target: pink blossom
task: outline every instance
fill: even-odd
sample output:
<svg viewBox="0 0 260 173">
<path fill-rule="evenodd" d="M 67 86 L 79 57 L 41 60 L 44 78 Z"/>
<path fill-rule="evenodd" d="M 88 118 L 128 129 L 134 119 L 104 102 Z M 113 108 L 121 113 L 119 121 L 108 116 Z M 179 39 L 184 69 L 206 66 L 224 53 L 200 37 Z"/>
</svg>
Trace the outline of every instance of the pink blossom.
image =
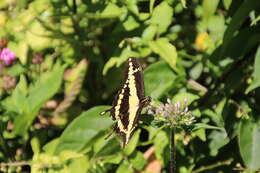
<svg viewBox="0 0 260 173">
<path fill-rule="evenodd" d="M 7 66 L 11 65 L 16 58 L 15 54 L 8 48 L 2 48 L 4 49 L 0 50 L 0 60 L 2 60 L 5 64 Z"/>
</svg>

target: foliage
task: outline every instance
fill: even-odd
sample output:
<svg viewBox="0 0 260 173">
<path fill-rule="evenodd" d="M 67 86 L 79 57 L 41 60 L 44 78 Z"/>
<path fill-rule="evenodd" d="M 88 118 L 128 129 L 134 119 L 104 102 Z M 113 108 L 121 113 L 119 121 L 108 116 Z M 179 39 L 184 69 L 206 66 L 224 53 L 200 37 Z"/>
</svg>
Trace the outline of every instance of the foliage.
<svg viewBox="0 0 260 173">
<path fill-rule="evenodd" d="M 148 172 L 153 161 L 158 161 L 157 168 L 163 172 L 168 172 L 170 155 L 169 148 L 169 129 L 155 120 L 156 114 L 150 114 L 144 110 L 137 130 L 126 147 L 121 149 L 119 136 L 113 135 L 106 139 L 112 128 L 113 122 L 109 116 L 100 117 L 98 113 L 108 108 L 121 85 L 124 69 L 123 64 L 128 57 L 138 57 L 144 68 L 145 95 L 152 97 L 152 105 L 159 105 L 169 99 L 173 104 L 188 98 L 189 111 L 195 118 L 196 122 L 186 127 L 176 129 L 175 134 L 176 160 L 177 172 L 183 173 L 200 172 L 230 172 L 237 170 L 244 172 L 257 172 L 260 168 L 259 156 L 260 130 L 259 108 L 260 64 L 260 30 L 259 15 L 260 3 L 256 0 L 195 0 L 191 1 L 181 0 L 94 0 L 90 1 L 74 0 L 1 0 L 0 5 L 0 51 L 5 49 L 9 51 L 6 56 L 8 64 L 0 57 L 0 168 L 2 172 L 88 172 L 93 173 L 114 172 L 119 173 Z M 149 159 L 147 155 L 149 151 L 153 151 Z M 8 59 L 10 54 L 13 59 Z"/>
</svg>

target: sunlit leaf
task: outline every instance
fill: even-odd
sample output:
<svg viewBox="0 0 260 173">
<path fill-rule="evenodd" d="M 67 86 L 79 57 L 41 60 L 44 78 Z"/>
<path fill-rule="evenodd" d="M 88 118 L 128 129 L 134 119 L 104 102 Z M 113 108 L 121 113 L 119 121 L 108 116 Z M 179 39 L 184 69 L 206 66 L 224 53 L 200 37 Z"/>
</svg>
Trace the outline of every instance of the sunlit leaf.
<svg viewBox="0 0 260 173">
<path fill-rule="evenodd" d="M 29 106 L 28 110 L 22 114 L 17 115 L 17 116 L 14 122 L 14 132 L 21 135 L 25 133 L 32 122 L 37 115 L 38 112 L 41 106 L 57 92 L 61 85 L 62 81 L 63 74 L 64 68 L 58 63 L 54 66 L 53 70 L 48 72 L 41 76 L 35 84 L 36 85 L 30 86 L 30 91 L 28 96 L 21 101 L 19 102 L 23 103 L 27 102 Z"/>
<path fill-rule="evenodd" d="M 56 148 L 56 152 L 54 153 L 58 153 L 64 150 L 68 150 L 79 151 L 83 149 L 98 133 L 109 128 L 113 123 L 113 122 L 110 117 L 106 117 L 106 116 L 102 117 L 98 114 L 110 107 L 106 106 L 96 106 L 84 112 L 71 122 L 69 125 L 62 134 L 60 138 L 58 146 Z"/>
<path fill-rule="evenodd" d="M 146 95 L 150 96 L 155 99 L 158 98 L 159 98 L 169 90 L 174 83 L 176 76 L 169 66 L 165 63 L 166 62 L 161 61 L 151 65 L 145 69 L 144 74 L 145 91 Z"/>
<path fill-rule="evenodd" d="M 164 59 L 173 69 L 176 69 L 177 56 L 177 52 L 175 46 L 171 44 L 167 38 L 160 38 L 154 41 L 150 41 L 149 44 L 150 47 L 155 53 L 160 55 L 160 57 Z"/>
<path fill-rule="evenodd" d="M 170 24 L 171 24 L 173 16 L 173 8 L 170 7 L 166 1 L 164 1 L 159 4 L 159 5 L 155 7 L 152 13 L 151 21 L 150 22 L 158 27 L 157 33 L 160 34 L 164 33 L 167 29 Z"/>
</svg>

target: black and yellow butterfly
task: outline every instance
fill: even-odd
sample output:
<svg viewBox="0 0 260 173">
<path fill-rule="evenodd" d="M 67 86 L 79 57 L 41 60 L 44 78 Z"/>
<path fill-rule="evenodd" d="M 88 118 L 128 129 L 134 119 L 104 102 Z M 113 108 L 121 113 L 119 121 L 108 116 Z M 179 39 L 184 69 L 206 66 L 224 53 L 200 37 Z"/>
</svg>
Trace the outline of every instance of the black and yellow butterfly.
<svg viewBox="0 0 260 173">
<path fill-rule="evenodd" d="M 112 119 L 116 121 L 114 128 L 115 132 L 122 137 L 124 147 L 129 141 L 134 132 L 139 120 L 139 116 L 142 110 L 150 101 L 150 97 L 145 97 L 144 92 L 143 70 L 140 64 L 136 58 L 128 58 L 127 63 L 126 73 L 123 86 L 116 96 L 112 104 L 112 108 L 102 112 L 101 113 L 103 116 L 106 112 L 110 112 Z"/>
</svg>

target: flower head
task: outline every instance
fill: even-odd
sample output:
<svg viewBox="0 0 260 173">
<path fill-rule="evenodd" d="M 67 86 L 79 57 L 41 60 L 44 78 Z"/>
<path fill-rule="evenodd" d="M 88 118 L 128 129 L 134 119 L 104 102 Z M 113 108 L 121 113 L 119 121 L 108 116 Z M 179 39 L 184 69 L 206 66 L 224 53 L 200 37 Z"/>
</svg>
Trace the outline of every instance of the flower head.
<svg viewBox="0 0 260 173">
<path fill-rule="evenodd" d="M 152 112 L 158 116 L 154 117 L 159 121 L 163 121 L 164 122 L 169 124 L 167 125 L 178 127 L 183 126 L 187 126 L 191 125 L 194 121 L 194 117 L 191 113 L 188 108 L 188 101 L 186 97 L 183 102 L 183 104 L 179 101 L 175 102 L 177 103 L 172 103 L 170 99 L 167 99 L 167 102 L 164 104 L 159 105 L 159 107 L 153 108 L 151 108 L 150 106 L 149 111 Z"/>
<path fill-rule="evenodd" d="M 2 48 L 4 49 L 0 50 L 0 60 L 2 60 L 6 66 L 7 66 L 11 65 L 16 58 L 15 54 L 8 48 Z"/>
</svg>

